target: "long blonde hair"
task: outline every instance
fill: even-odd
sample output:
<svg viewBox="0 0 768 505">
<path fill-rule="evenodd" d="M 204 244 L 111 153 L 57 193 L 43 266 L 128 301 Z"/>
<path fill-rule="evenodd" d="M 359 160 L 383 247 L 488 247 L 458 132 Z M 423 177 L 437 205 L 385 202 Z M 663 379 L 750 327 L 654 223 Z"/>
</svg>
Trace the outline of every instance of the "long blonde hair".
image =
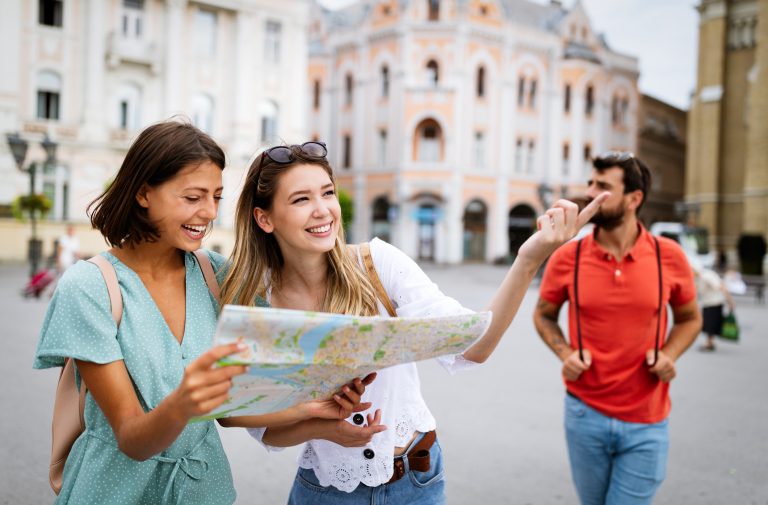
<svg viewBox="0 0 768 505">
<path fill-rule="evenodd" d="M 268 285 L 279 291 L 284 260 L 278 243 L 273 234 L 264 232 L 258 225 L 253 215 L 254 208 L 271 209 L 280 176 L 293 166 L 300 164 L 320 165 L 326 172 L 336 188 L 336 183 L 332 169 L 326 159 L 307 156 L 298 146 L 290 146 L 294 159 L 288 164 L 276 163 L 263 153 L 256 157 L 249 169 L 244 186 L 236 207 L 235 226 L 235 244 L 230 260 L 231 265 L 221 288 L 221 304 L 231 304 L 253 306 L 257 296 L 265 298 Z M 327 312 L 355 315 L 379 315 L 375 291 L 359 264 L 356 255 L 346 246 L 342 223 L 339 223 L 339 229 L 333 249 L 327 252 L 328 265 L 326 294 L 321 310 Z"/>
</svg>

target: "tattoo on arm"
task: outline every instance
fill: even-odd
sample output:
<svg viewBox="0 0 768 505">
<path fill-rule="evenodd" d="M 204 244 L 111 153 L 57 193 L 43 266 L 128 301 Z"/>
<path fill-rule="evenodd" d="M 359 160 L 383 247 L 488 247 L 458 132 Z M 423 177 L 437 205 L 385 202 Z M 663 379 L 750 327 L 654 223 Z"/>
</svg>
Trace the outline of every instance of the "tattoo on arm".
<svg viewBox="0 0 768 505">
<path fill-rule="evenodd" d="M 558 323 L 558 316 L 561 306 L 553 304 L 545 300 L 540 298 L 536 307 L 534 320 L 536 328 L 543 341 L 551 348 L 554 353 L 560 356 L 566 351 L 571 350 Z"/>
</svg>

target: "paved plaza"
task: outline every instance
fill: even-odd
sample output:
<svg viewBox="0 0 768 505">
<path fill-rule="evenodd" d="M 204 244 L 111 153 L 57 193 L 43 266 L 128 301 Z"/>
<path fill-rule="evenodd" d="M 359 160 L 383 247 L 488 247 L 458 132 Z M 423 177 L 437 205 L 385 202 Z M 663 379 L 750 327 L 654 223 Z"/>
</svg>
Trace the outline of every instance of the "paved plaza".
<svg viewBox="0 0 768 505">
<path fill-rule="evenodd" d="M 528 293 L 518 316 L 489 362 L 473 371 L 451 377 L 432 361 L 419 364 L 424 395 L 437 419 L 437 431 L 446 456 L 448 502 L 454 505 L 479 504 L 550 505 L 577 503 L 570 478 L 562 425 L 563 388 L 558 361 L 538 338 L 530 318 L 538 294 L 535 287 Z M 657 495 L 657 505 L 768 505 L 768 326 L 768 307 L 746 298 L 737 300 L 737 314 L 742 325 L 742 341 L 738 344 L 720 343 L 716 353 L 706 354 L 696 350 L 702 339 L 678 362 L 678 377 L 672 385 L 671 450 L 667 480 Z M 0 265 L 0 317 L 4 347 L 0 359 L 4 387 L 0 391 L 1 414 L 0 421 L 0 504 L 42 504 L 54 501 L 47 480 L 52 402 L 58 370 L 32 371 L 31 363 L 47 300 L 23 300 L 18 293 L 25 280 L 26 268 L 20 265 Z M 284 504 L 295 472 L 296 447 L 270 455 L 241 429 L 220 429 L 233 469 L 239 504 Z M 428 274 L 447 293 L 474 310 L 484 308 L 505 273 L 505 268 L 485 265 L 468 265 L 448 268 L 427 267 Z"/>
</svg>

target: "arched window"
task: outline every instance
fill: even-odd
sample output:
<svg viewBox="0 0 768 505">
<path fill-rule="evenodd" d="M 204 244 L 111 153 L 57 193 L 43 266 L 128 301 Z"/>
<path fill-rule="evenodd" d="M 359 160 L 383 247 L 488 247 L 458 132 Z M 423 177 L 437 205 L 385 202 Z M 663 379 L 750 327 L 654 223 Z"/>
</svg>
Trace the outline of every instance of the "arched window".
<svg viewBox="0 0 768 505">
<path fill-rule="evenodd" d="M 37 104 L 36 115 L 38 119 L 53 120 L 58 120 L 60 117 L 60 99 L 62 84 L 60 76 L 56 73 L 52 71 L 45 70 L 38 73 L 36 86 L 37 88 Z"/>
<path fill-rule="evenodd" d="M 271 100 L 262 101 L 260 106 L 261 124 L 261 143 L 271 143 L 277 140 L 278 130 L 278 115 L 279 109 L 277 104 Z"/>
<path fill-rule="evenodd" d="M 416 143 L 414 157 L 416 160 L 426 162 L 436 162 L 442 160 L 442 147 L 443 139 L 442 130 L 439 124 L 433 119 L 426 119 L 417 125 L 415 139 Z"/>
<path fill-rule="evenodd" d="M 480 66 L 477 71 L 476 93 L 478 98 L 481 98 L 485 96 L 485 68 L 482 66 Z"/>
<path fill-rule="evenodd" d="M 389 69 L 387 65 L 383 65 L 381 68 L 381 97 L 386 98 L 389 94 L 389 87 L 390 83 L 389 81 L 390 77 L 389 73 Z"/>
<path fill-rule="evenodd" d="M 351 73 L 347 73 L 345 77 L 345 104 L 349 106 L 353 104 L 354 82 L 353 77 Z"/>
<path fill-rule="evenodd" d="M 564 111 L 566 114 L 570 113 L 571 103 L 571 88 L 570 84 L 566 84 L 564 90 Z"/>
<path fill-rule="evenodd" d="M 213 129 L 214 109 L 214 102 L 212 97 L 205 93 L 201 93 L 194 96 L 192 100 L 192 120 L 195 126 L 208 133 L 212 133 Z"/>
<path fill-rule="evenodd" d="M 117 117 L 117 124 L 120 129 L 131 131 L 137 130 L 140 126 L 141 96 L 142 95 L 140 87 L 134 83 L 126 82 L 121 85 L 118 92 Z"/>
<path fill-rule="evenodd" d="M 427 83 L 429 86 L 436 87 L 439 81 L 439 68 L 438 63 L 434 60 L 429 60 L 426 65 L 426 69 Z"/>
</svg>

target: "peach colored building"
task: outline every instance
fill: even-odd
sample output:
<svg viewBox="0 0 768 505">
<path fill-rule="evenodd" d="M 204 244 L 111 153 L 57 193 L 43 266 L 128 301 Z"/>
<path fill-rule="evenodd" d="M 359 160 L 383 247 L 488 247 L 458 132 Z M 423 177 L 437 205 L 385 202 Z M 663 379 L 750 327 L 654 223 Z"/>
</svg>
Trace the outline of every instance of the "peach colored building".
<svg viewBox="0 0 768 505">
<path fill-rule="evenodd" d="M 534 217 L 557 197 L 579 192 L 588 174 L 588 160 L 594 153 L 609 149 L 636 149 L 638 101 L 638 60 L 611 50 L 599 33 L 595 33 L 580 1 L 567 11 L 558 1 L 543 5 L 524 0 L 361 0 L 341 10 L 327 12 L 316 5 L 310 28 L 309 85 L 310 135 L 326 141 L 342 186 L 352 193 L 356 208 L 352 240 L 365 240 L 376 235 L 386 238 L 413 257 L 451 264 L 465 260 L 488 261 L 515 253 L 534 226 Z"/>
</svg>

